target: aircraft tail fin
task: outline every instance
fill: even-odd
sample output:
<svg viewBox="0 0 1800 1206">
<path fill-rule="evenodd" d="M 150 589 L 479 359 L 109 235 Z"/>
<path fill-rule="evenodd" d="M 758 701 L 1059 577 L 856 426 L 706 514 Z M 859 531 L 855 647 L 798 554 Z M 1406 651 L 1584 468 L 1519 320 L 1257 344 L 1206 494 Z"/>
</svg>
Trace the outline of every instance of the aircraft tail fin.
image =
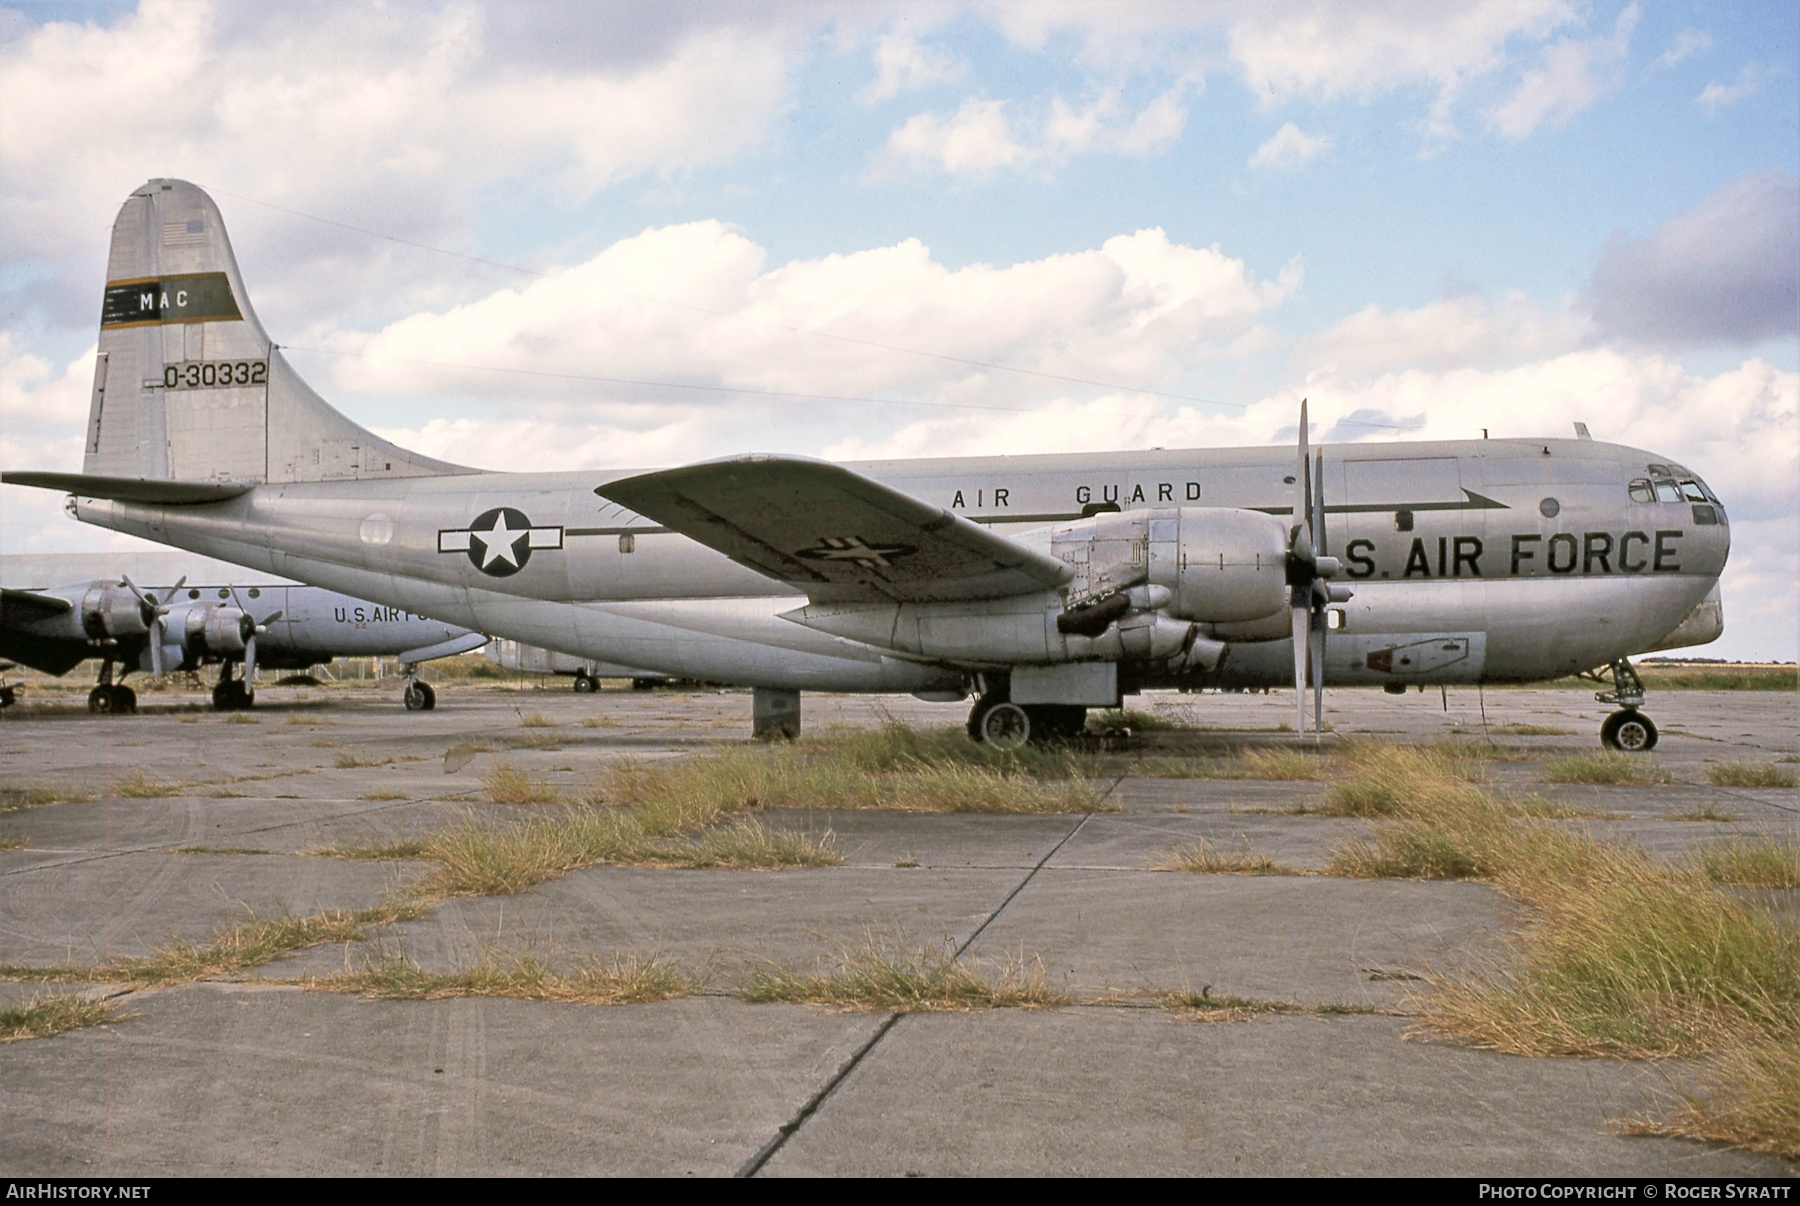
<svg viewBox="0 0 1800 1206">
<path fill-rule="evenodd" d="M 253 484 L 432 475 L 470 471 L 409 452 L 364 430 L 330 406 L 295 372 L 271 341 L 252 308 L 217 206 L 202 189 L 184 181 L 155 178 L 133 192 L 123 205 L 113 228 L 83 469 L 85 475 L 165 481 Z"/>
</svg>

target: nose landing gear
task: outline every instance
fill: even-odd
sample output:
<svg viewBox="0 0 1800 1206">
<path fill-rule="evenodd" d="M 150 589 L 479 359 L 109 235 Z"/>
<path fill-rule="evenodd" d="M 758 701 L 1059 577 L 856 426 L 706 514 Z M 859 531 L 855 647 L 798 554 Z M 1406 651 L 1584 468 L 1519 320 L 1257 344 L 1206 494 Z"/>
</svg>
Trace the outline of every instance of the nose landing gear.
<svg viewBox="0 0 1800 1206">
<path fill-rule="evenodd" d="M 212 692 L 212 705 L 214 710 L 221 711 L 250 710 L 254 702 L 254 692 L 246 681 L 232 678 L 232 662 L 226 661 L 221 664 L 220 677 Z"/>
<path fill-rule="evenodd" d="M 1627 752 L 1647 752 L 1657 745 L 1658 733 L 1653 722 L 1639 711 L 1645 697 L 1645 689 L 1641 678 L 1627 659 L 1621 659 L 1611 664 L 1612 689 L 1595 693 L 1596 702 L 1618 705 L 1619 709 L 1608 716 L 1601 726 L 1601 741 L 1607 748 Z"/>
<path fill-rule="evenodd" d="M 435 693 L 432 687 L 415 676 L 409 679 L 403 695 L 403 702 L 408 711 L 426 711 L 435 709 Z"/>
</svg>

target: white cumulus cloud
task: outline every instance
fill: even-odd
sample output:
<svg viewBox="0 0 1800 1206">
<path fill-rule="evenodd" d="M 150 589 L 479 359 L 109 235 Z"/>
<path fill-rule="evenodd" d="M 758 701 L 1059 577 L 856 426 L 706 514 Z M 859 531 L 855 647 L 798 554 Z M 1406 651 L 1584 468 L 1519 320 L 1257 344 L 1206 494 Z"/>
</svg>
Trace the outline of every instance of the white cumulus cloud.
<svg viewBox="0 0 1800 1206">
<path fill-rule="evenodd" d="M 1287 122 L 1249 157 L 1248 163 L 1252 168 L 1297 169 L 1330 148 L 1332 141 L 1328 136 L 1311 136 L 1304 133 L 1292 122 Z"/>
<path fill-rule="evenodd" d="M 1619 83 L 1631 33 L 1640 15 L 1635 2 L 1621 11 L 1610 34 L 1586 40 L 1563 38 L 1541 51 L 1542 66 L 1527 72 L 1511 95 L 1489 112 L 1489 123 L 1503 137 L 1514 141 L 1526 138 L 1547 121 L 1560 126 Z"/>
</svg>

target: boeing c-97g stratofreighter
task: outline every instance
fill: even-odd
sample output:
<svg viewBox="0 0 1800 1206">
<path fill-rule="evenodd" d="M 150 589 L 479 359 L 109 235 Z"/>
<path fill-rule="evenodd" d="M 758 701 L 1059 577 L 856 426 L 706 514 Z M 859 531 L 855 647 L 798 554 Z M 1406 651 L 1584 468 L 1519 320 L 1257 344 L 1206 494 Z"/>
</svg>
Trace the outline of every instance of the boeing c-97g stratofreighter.
<svg viewBox="0 0 1800 1206">
<path fill-rule="evenodd" d="M 179 180 L 150 180 L 125 202 L 113 230 L 83 473 L 10 472 L 4 481 L 68 491 L 74 517 L 491 634 L 660 674 L 755 687 L 759 731 L 797 729 L 800 691 L 907 692 L 947 702 L 975 694 L 970 733 L 1003 746 L 1078 729 L 1087 709 L 1150 686 L 1297 687 L 1296 729 L 1305 730 L 1304 685 L 1322 686 L 1527 682 L 1611 666 L 1607 744 L 1643 750 L 1656 742 L 1630 655 L 1711 640 L 1723 630 L 1717 585 L 1730 545 L 1725 509 L 1704 482 L 1669 457 L 1583 438 L 1349 444 L 1308 451 L 1303 403 L 1299 446 L 836 463 L 786 456 L 746 456 L 655 472 L 489 473 L 428 459 L 378 438 L 330 408 L 291 368 L 254 316 L 217 208 L 203 190 Z"/>
</svg>

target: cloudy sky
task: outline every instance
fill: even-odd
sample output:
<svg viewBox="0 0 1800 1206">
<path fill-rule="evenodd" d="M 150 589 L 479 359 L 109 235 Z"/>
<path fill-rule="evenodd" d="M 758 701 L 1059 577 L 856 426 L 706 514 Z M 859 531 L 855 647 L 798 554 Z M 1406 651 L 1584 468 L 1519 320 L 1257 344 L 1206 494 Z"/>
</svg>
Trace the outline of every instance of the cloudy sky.
<svg viewBox="0 0 1800 1206">
<path fill-rule="evenodd" d="M 208 187 L 223 210 L 257 309 L 299 368 L 346 413 L 409 447 L 495 470 L 664 465 L 751 449 L 853 457 L 1288 442 L 1302 394 L 1329 440 L 1570 434 L 1570 423 L 1686 461 L 1722 493 L 1735 520 L 1721 656 L 1794 658 L 1800 639 L 1800 10 L 1786 5 L 1632 2 L 1016 4 L 233 4 L 142 2 L 0 6 L 0 465 L 78 471 L 110 221 L 128 192 L 150 176 L 180 176 Z M 62 518 L 54 496 L 0 487 L 0 551 L 57 551 L 125 543 Z"/>
</svg>

